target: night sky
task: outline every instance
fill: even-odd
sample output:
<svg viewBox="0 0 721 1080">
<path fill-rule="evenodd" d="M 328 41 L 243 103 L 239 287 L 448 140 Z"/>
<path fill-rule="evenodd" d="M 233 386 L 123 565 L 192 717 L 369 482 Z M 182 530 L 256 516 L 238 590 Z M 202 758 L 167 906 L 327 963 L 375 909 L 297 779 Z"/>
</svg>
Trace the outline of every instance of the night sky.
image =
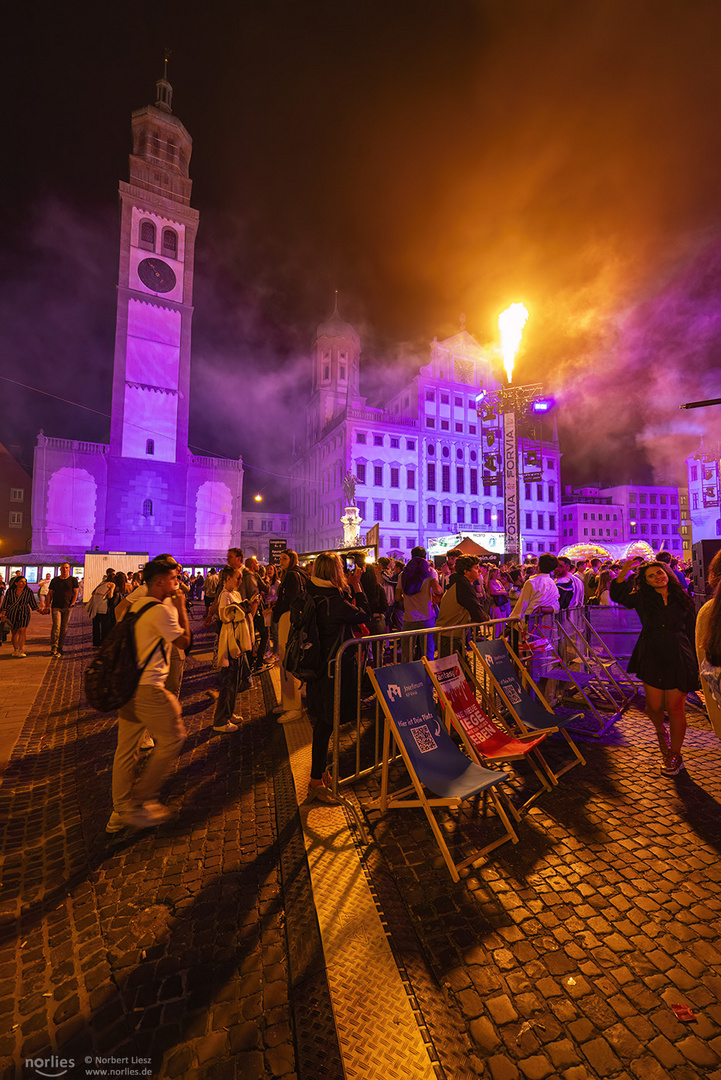
<svg viewBox="0 0 721 1080">
<path fill-rule="evenodd" d="M 719 440 L 721 409 L 678 412 L 679 403 L 721 394 L 721 130 L 719 126 L 721 7 L 716 0 L 425 1 L 421 0 L 290 0 L 229 3 L 83 4 L 7 11 L 3 79 L 5 166 L 0 175 L 0 375 L 44 390 L 55 399 L 1 381 L 0 439 L 30 463 L 36 433 L 101 441 L 108 439 L 118 251 L 117 183 L 127 177 L 131 110 L 152 101 L 165 47 L 170 47 L 174 110 L 193 136 L 193 204 L 201 213 L 196 264 L 190 443 L 194 451 L 244 457 L 248 465 L 286 475 L 300 387 L 306 386 L 315 325 L 330 313 L 337 288 L 342 315 L 357 326 L 365 349 L 363 390 L 374 404 L 427 360 L 429 340 L 456 332 L 461 314 L 481 344 L 494 344 L 498 311 L 521 299 L 531 311 L 514 381 L 542 381 L 559 396 L 566 482 L 671 481 L 702 435 Z M 271 503 L 282 497 L 283 481 L 250 469 L 245 490 L 263 489 Z"/>
</svg>

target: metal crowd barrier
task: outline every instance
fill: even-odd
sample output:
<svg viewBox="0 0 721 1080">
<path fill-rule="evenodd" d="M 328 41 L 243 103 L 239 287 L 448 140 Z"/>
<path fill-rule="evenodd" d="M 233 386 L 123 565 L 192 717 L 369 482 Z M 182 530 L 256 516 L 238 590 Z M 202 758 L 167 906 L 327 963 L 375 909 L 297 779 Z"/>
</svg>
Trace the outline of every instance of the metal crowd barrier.
<svg viewBox="0 0 721 1080">
<path fill-rule="evenodd" d="M 590 718 L 587 725 L 574 728 L 586 735 L 599 737 L 621 715 L 639 689 L 636 681 L 625 671 L 624 657 L 614 656 L 611 646 L 623 641 L 625 653 L 639 632 L 627 616 L 636 614 L 623 608 L 585 609 L 579 606 L 554 615 L 543 613 L 529 619 L 510 616 L 457 627 L 419 629 L 354 638 L 343 643 L 328 667 L 334 683 L 332 750 L 332 791 L 337 798 L 340 788 L 374 773 L 382 764 L 383 713 L 365 673 L 367 666 L 382 667 L 419 658 L 424 652 L 428 655 L 447 655 L 477 641 L 506 636 L 533 680 L 547 679 L 546 696 L 554 697 L 554 684 L 561 683 L 570 688 L 575 707 L 581 706 Z M 604 616 L 588 615 L 590 610 L 602 610 Z M 475 677 L 482 683 L 486 675 L 478 670 Z M 563 703 L 564 695 L 558 695 L 559 703 Z"/>
<path fill-rule="evenodd" d="M 329 666 L 329 674 L 334 678 L 334 706 L 332 748 L 333 759 L 332 790 L 335 797 L 339 798 L 339 788 L 374 773 L 382 765 L 383 713 L 368 681 L 364 686 L 366 665 L 377 668 L 416 659 L 423 655 L 448 655 L 469 643 L 499 636 L 518 626 L 520 620 L 509 617 L 464 626 L 406 631 L 354 638 L 343 643 Z M 344 800 L 356 819 L 365 842 L 365 831 L 352 804 Z M 355 664 L 346 660 L 344 673 L 344 657 L 354 657 Z"/>
</svg>

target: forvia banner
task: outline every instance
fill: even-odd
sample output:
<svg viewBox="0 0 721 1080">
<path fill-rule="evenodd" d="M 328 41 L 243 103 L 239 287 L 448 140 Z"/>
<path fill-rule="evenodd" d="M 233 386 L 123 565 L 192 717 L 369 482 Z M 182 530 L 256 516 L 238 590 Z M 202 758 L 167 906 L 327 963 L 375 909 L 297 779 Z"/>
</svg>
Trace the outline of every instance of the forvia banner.
<svg viewBox="0 0 721 1080">
<path fill-rule="evenodd" d="M 503 413 L 503 456 L 504 478 L 504 496 L 506 555 L 520 555 L 519 528 L 519 504 L 517 446 L 516 429 L 516 419 L 514 410 L 510 408 Z"/>
</svg>

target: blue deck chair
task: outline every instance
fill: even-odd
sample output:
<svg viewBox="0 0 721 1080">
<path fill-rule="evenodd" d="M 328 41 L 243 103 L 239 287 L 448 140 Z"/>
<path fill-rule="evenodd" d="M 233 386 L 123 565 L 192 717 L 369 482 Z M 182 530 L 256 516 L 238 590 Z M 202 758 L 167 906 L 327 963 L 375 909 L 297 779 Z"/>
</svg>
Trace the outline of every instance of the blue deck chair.
<svg viewBox="0 0 721 1080">
<path fill-rule="evenodd" d="M 471 649 L 490 681 L 491 686 L 505 706 L 515 727 L 523 734 L 543 731 L 561 733 L 574 755 L 574 759 L 552 775 L 557 780 L 569 770 L 579 764 L 586 764 L 585 759 L 567 730 L 568 726 L 584 718 L 581 713 L 565 718 L 554 713 L 543 695 L 506 640 L 482 640 L 472 644 Z M 530 685 L 536 697 L 531 697 L 524 684 Z"/>
<path fill-rule="evenodd" d="M 454 653 L 454 656 L 422 661 L 429 673 L 438 697 L 443 706 L 447 725 L 454 727 L 470 759 L 489 768 L 524 760 L 535 774 L 541 785 L 521 804 L 521 810 L 527 810 L 538 797 L 557 783 L 556 779 L 539 748 L 548 735 L 547 731 L 526 735 L 512 734 L 501 720 L 490 716 L 478 701 L 475 683 L 463 659 Z M 517 820 L 521 820 L 512 802 L 511 811 Z"/>
<path fill-rule="evenodd" d="M 494 788 L 508 779 L 506 772 L 487 769 L 469 760 L 451 739 L 440 717 L 430 680 L 421 661 L 367 670 L 387 721 L 384 732 L 383 757 L 380 798 L 373 805 L 384 811 L 397 808 L 423 808 L 441 853 L 453 880 L 458 882 L 460 869 L 478 861 L 489 852 L 510 839 L 515 845 L 519 839 Z M 489 797 L 504 827 L 504 834 L 459 863 L 454 862 L 432 809 L 438 806 L 452 807 L 481 793 L 484 797 L 484 809 Z M 391 733 L 400 751 L 413 784 L 391 794 L 388 790 Z M 426 787 L 434 797 L 427 797 Z M 414 791 L 416 798 L 408 798 Z"/>
</svg>

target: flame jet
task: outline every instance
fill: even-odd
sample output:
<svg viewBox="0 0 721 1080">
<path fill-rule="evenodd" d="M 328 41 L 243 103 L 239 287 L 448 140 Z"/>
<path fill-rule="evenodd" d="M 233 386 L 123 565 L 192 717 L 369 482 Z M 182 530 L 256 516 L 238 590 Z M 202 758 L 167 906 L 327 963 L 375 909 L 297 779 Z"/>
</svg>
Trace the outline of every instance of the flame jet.
<svg viewBox="0 0 721 1080">
<path fill-rule="evenodd" d="M 500 335 L 500 346 L 509 386 L 512 382 L 514 362 L 520 346 L 523 330 L 529 315 L 524 303 L 513 303 L 499 315 L 498 320 Z"/>
</svg>

